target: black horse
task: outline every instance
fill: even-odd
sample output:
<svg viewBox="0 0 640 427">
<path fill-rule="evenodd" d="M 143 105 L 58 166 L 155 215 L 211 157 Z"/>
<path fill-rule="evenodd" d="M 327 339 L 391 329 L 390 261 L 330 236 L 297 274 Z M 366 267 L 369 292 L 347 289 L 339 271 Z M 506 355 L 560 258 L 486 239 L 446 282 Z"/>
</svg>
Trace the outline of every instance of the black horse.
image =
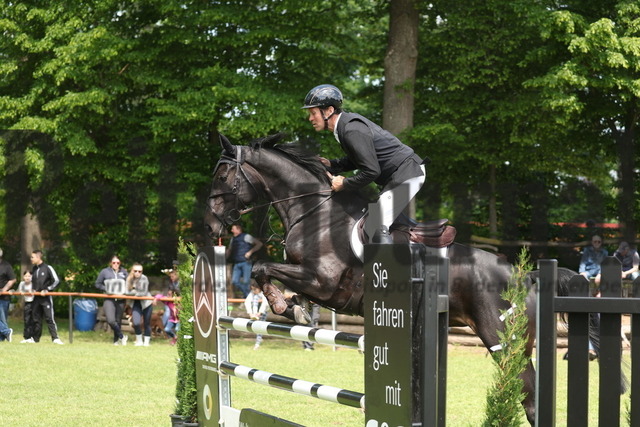
<svg viewBox="0 0 640 427">
<path fill-rule="evenodd" d="M 287 263 L 257 262 L 253 268 L 253 275 L 265 294 L 274 312 L 299 321 L 300 314 L 296 299 L 285 299 L 270 279 L 276 279 L 298 294 L 338 312 L 363 316 L 363 263 L 353 253 L 348 241 L 352 228 L 367 206 L 367 201 L 357 194 L 345 191 L 332 194 L 325 169 L 317 156 L 306 153 L 294 144 L 274 145 L 281 137 L 271 136 L 253 143 L 251 147 L 233 145 L 222 136 L 223 154 L 215 170 L 205 220 L 209 237 L 216 239 L 226 233 L 226 228 L 263 201 L 275 209 L 282 221 L 286 235 L 285 251 Z M 450 326 L 470 326 L 490 351 L 494 351 L 499 344 L 497 331 L 502 330 L 501 310 L 508 310 L 511 304 L 500 297 L 512 274 L 512 266 L 494 254 L 475 248 L 453 243 L 447 247 L 450 260 Z M 530 363 L 522 376 L 526 397 L 523 403 L 528 420 L 533 424 L 535 417 L 534 396 L 535 378 L 534 366 Z M 532 352 L 535 335 L 535 290 L 530 279 L 530 292 L 527 299 L 528 331 L 528 356 Z M 561 268 L 558 273 L 560 286 L 559 295 L 567 295 L 564 285 L 575 273 Z"/>
</svg>

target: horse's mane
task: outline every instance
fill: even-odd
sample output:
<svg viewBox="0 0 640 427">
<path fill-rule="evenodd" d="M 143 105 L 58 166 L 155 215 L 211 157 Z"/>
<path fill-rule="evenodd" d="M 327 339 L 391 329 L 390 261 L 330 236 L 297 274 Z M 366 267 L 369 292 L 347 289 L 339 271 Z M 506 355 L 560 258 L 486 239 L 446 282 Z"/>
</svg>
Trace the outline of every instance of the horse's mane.
<svg viewBox="0 0 640 427">
<path fill-rule="evenodd" d="M 266 137 L 253 140 L 250 144 L 253 149 L 268 149 L 283 154 L 292 161 L 310 172 L 322 182 L 329 182 L 324 165 L 320 161 L 317 154 L 311 152 L 299 143 L 294 143 L 278 144 L 281 140 L 285 138 L 286 134 L 282 133 L 271 135 Z"/>
</svg>

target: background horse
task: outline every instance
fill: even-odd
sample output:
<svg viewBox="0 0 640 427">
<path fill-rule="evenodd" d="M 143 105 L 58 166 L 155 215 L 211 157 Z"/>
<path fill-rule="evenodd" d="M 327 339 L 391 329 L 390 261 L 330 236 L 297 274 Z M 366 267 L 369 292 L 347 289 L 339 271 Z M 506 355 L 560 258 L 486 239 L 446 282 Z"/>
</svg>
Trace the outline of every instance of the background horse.
<svg viewBox="0 0 640 427">
<path fill-rule="evenodd" d="M 286 263 L 258 262 L 254 265 L 252 273 L 268 300 L 274 312 L 298 321 L 304 320 L 295 298 L 286 300 L 270 279 L 276 279 L 295 292 L 317 303 L 341 313 L 363 316 L 363 264 L 352 252 L 348 241 L 352 228 L 367 206 L 367 202 L 357 194 L 346 191 L 332 193 L 325 169 L 317 156 L 306 153 L 297 146 L 292 144 L 272 145 L 281 138 L 277 135 L 258 140 L 250 146 L 235 146 L 222 136 L 223 154 L 215 170 L 205 218 L 208 235 L 214 240 L 222 236 L 230 225 L 262 201 L 273 206 L 284 224 Z M 448 249 L 450 264 L 449 316 L 451 326 L 469 326 L 490 350 L 499 344 L 497 330 L 502 330 L 501 310 L 510 309 L 510 303 L 502 299 L 500 295 L 507 285 L 512 273 L 512 266 L 497 256 L 482 250 L 454 243 Z M 535 416 L 534 400 L 535 378 L 534 366 L 530 362 L 523 376 L 523 390 L 527 393 L 523 404 L 528 420 L 533 424 Z M 529 280 L 530 291 L 527 299 L 528 331 L 527 355 L 531 355 L 535 336 L 535 293 L 533 280 Z M 559 295 L 567 295 L 564 285 L 575 273 L 565 269 L 559 269 Z"/>
</svg>

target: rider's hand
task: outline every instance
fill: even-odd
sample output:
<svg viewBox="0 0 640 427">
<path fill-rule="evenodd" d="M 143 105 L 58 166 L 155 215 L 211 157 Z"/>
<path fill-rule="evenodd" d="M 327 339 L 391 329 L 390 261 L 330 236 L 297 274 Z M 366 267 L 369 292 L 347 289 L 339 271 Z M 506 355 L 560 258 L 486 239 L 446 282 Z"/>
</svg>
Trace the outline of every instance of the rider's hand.
<svg viewBox="0 0 640 427">
<path fill-rule="evenodd" d="M 344 188 L 343 182 L 345 178 L 344 176 L 333 176 L 331 179 L 331 186 L 332 190 L 337 192 L 343 190 Z"/>
<path fill-rule="evenodd" d="M 325 166 L 328 167 L 332 166 L 331 165 L 331 161 L 323 157 L 319 157 L 320 162 Z"/>
</svg>

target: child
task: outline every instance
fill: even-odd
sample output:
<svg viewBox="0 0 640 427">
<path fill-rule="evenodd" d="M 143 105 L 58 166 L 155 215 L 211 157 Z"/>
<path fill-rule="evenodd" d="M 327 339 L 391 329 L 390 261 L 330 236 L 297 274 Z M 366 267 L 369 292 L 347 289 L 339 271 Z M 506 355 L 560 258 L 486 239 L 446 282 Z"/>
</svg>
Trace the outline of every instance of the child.
<svg viewBox="0 0 640 427">
<path fill-rule="evenodd" d="M 245 306 L 248 314 L 251 320 L 259 320 L 263 321 L 266 320 L 268 304 L 266 298 L 264 297 L 260 287 L 253 282 L 250 287 L 250 291 L 245 300 Z M 259 349 L 262 341 L 262 335 L 258 334 L 256 336 L 256 342 L 254 346 L 254 350 Z"/>
<path fill-rule="evenodd" d="M 33 336 L 33 332 L 32 303 L 34 299 L 34 295 L 24 295 L 23 298 L 24 308 L 23 312 L 24 324 L 24 338 L 20 343 L 35 343 Z M 33 292 L 32 283 L 32 273 L 26 270 L 23 275 L 23 281 L 21 281 L 18 287 L 18 292 Z"/>
<path fill-rule="evenodd" d="M 171 345 L 175 345 L 177 341 L 177 332 L 179 329 L 179 321 L 177 309 L 173 301 L 162 301 L 165 306 L 165 310 L 169 312 L 168 318 L 165 327 L 164 331 L 171 339 Z M 165 296 L 161 294 L 157 294 L 153 304 L 156 305 L 159 298 L 164 298 Z M 169 298 L 173 297 L 173 291 L 169 289 L 166 297 Z"/>
</svg>

